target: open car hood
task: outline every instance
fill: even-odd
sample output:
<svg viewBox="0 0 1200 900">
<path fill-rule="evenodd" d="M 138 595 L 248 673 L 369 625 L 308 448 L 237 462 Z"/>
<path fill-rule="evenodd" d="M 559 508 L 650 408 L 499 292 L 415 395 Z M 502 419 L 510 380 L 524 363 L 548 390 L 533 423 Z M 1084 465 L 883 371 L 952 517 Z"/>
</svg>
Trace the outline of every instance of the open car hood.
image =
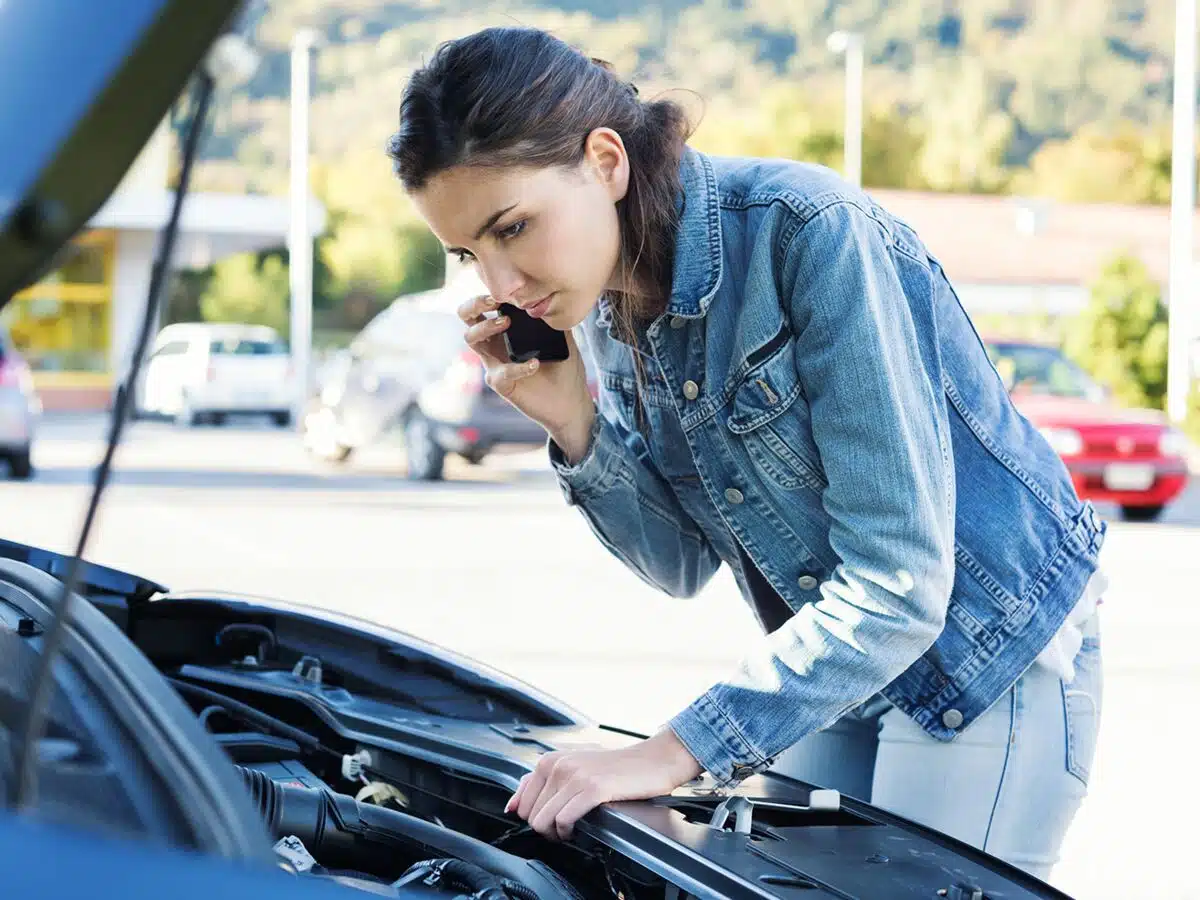
<svg viewBox="0 0 1200 900">
<path fill-rule="evenodd" d="M 407 799 L 407 811 L 424 811 L 449 829 L 489 843 L 515 823 L 502 806 L 522 775 L 546 752 L 582 744 L 622 747 L 641 737 L 618 727 L 598 724 L 535 688 L 407 634 L 332 612 L 263 598 L 173 593 L 148 578 L 89 564 L 83 578 L 87 605 L 116 625 L 109 642 L 127 641 L 195 707 L 218 706 L 224 697 L 271 715 L 350 754 L 367 752 L 374 780 L 385 782 Z M 584 818 L 571 845 L 550 845 L 530 834 L 506 847 L 522 857 L 540 855 L 551 868 L 570 870 L 566 856 L 606 860 L 610 877 L 638 884 L 638 897 L 650 885 L 670 884 L 696 897 L 784 897 L 801 887 L 810 898 L 1063 897 L 1058 891 L 985 853 L 846 796 L 818 805 L 816 787 L 768 772 L 752 777 L 733 790 L 720 791 L 706 776 L 655 801 L 609 804 Z M 307 757 L 304 737 L 241 724 L 205 735 L 234 763 L 270 775 L 275 782 L 345 796 L 354 792 Z M 0 542 L 0 559 L 17 560 L 50 575 L 64 571 L 67 556 L 12 542 Z"/>
</svg>

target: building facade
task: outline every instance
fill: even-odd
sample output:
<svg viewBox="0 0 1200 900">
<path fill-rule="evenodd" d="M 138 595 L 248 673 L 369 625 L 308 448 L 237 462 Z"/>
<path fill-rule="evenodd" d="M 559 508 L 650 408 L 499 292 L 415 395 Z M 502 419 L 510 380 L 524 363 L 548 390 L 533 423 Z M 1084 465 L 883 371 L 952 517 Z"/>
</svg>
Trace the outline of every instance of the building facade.
<svg viewBox="0 0 1200 900">
<path fill-rule="evenodd" d="M 17 294 L 2 314 L 15 342 L 32 369 L 35 385 L 47 410 L 108 408 L 118 376 L 127 366 L 149 291 L 152 263 L 175 196 L 167 189 L 172 139 L 165 123 L 156 132 L 114 194 L 60 256 L 49 275 Z M 286 244 L 291 209 L 287 197 L 190 192 L 184 203 L 172 267 L 203 267 L 229 254 L 257 251 Z M 325 209 L 310 196 L 310 219 L 314 236 L 325 230 Z"/>
</svg>

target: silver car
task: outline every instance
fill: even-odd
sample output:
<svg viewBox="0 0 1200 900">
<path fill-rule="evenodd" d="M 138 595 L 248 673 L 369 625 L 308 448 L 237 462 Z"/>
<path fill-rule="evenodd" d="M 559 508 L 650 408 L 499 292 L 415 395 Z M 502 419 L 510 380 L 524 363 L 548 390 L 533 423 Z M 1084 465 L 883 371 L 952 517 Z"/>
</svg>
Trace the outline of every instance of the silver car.
<svg viewBox="0 0 1200 900">
<path fill-rule="evenodd" d="M 439 291 L 400 298 L 365 327 L 347 353 L 338 355 L 321 369 L 319 390 L 302 422 L 305 444 L 315 455 L 333 461 L 345 460 L 358 448 L 402 434 L 409 478 L 426 481 L 441 479 L 447 453 L 455 453 L 476 464 L 500 446 L 531 449 L 546 441 L 544 431 L 485 385 L 483 364 L 463 343 L 463 324 Z"/>
<path fill-rule="evenodd" d="M 33 473 L 31 452 L 36 423 L 42 409 L 34 389 L 29 368 L 14 346 L 6 328 L 0 323 L 0 459 L 7 462 L 11 477 L 19 479 L 29 479 Z"/>
</svg>

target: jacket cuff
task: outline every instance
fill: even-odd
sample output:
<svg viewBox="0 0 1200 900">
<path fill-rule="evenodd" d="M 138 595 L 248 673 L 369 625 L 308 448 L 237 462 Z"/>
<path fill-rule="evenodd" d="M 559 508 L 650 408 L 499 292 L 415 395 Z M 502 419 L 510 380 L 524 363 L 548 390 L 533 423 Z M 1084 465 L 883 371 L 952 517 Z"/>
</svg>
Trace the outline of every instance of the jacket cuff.
<svg viewBox="0 0 1200 900">
<path fill-rule="evenodd" d="M 548 440 L 547 448 L 550 461 L 563 494 L 569 504 L 576 505 L 583 500 L 606 493 L 614 487 L 618 479 L 624 446 L 611 431 L 602 415 L 597 410 L 593 422 L 588 448 L 583 457 L 578 463 L 570 464 L 562 450 L 552 438 Z"/>
<path fill-rule="evenodd" d="M 739 782 L 770 767 L 775 760 L 762 755 L 743 736 L 737 725 L 721 707 L 711 689 L 670 720 L 668 725 L 692 755 L 712 778 L 723 787 L 736 786 Z"/>
</svg>

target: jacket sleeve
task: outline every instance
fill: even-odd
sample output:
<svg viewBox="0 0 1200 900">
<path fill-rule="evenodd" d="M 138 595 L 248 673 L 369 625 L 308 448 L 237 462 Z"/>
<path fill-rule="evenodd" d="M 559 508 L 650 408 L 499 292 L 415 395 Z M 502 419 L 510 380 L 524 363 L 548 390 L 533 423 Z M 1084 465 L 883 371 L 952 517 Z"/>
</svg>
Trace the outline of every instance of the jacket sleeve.
<svg viewBox="0 0 1200 900">
<path fill-rule="evenodd" d="M 830 543 L 840 563 L 820 588 L 820 599 L 805 606 L 745 657 L 733 676 L 717 684 L 670 721 L 670 727 L 717 782 L 729 785 L 771 765 L 775 756 L 800 739 L 827 726 L 895 679 L 931 646 L 943 629 L 954 573 L 954 475 L 933 306 L 932 278 L 927 261 L 907 254 L 874 216 L 850 202 L 836 202 L 800 225 L 782 254 L 781 284 L 792 286 L 785 299 L 797 342 L 796 363 L 810 410 L 813 434 L 828 481 L 822 502 L 831 520 Z"/>
<path fill-rule="evenodd" d="M 615 417 L 605 416 L 602 394 L 601 408 L 597 410 L 588 451 L 576 465 L 568 465 L 560 448 L 553 441 L 549 442 L 550 459 L 567 502 L 578 507 L 602 544 L 646 582 L 674 597 L 694 597 L 718 570 L 721 559 L 691 517 L 685 512 L 652 460 L 642 436 L 619 425 Z"/>
</svg>

